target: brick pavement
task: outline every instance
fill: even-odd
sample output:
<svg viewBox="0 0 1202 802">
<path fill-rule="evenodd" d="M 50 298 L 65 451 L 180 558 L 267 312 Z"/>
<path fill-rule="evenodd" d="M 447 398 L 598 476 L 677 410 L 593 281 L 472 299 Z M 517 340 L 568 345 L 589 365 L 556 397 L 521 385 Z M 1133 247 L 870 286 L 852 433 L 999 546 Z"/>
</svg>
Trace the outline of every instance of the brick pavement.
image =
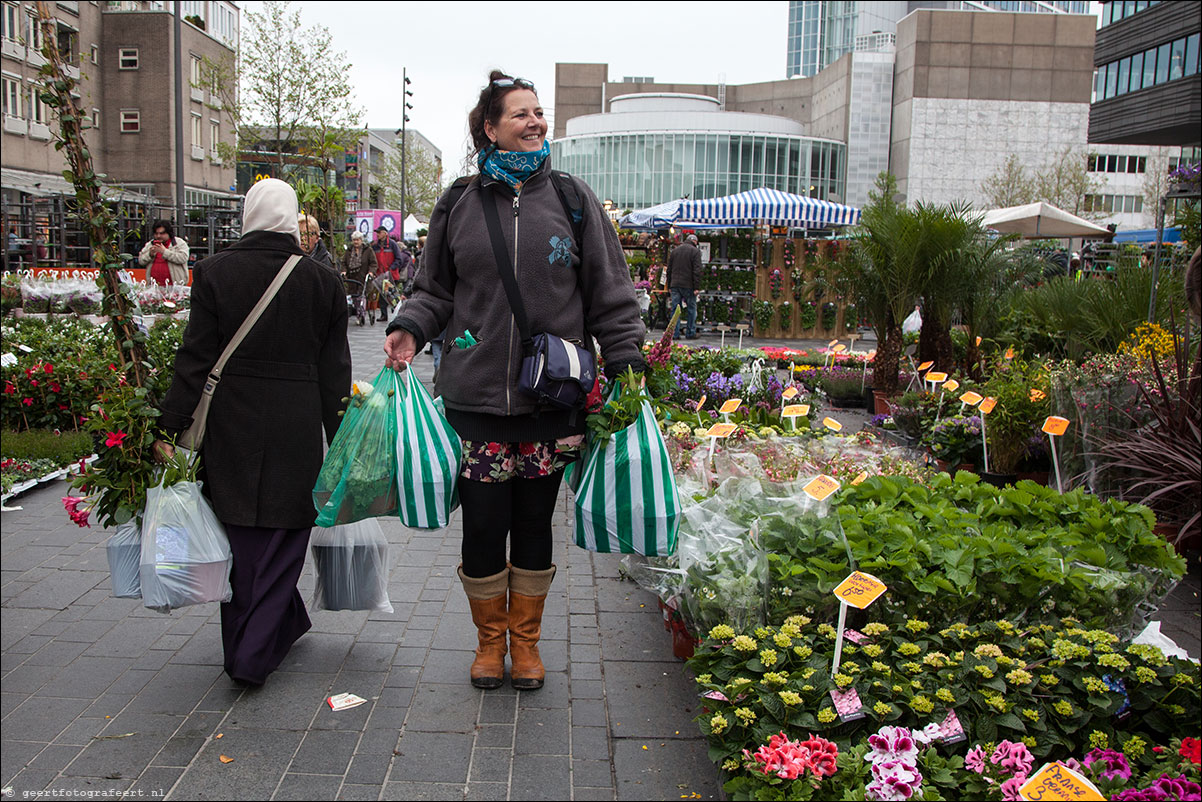
<svg viewBox="0 0 1202 802">
<path fill-rule="evenodd" d="M 61 509 L 62 484 L 29 492 L 11 503 L 23 509 L 4 513 L 0 549 L 0 727 L 0 785 L 18 796 L 48 788 L 65 795 L 122 791 L 174 799 L 713 799 L 720 795 L 718 778 L 693 720 L 697 703 L 688 674 L 674 657 L 653 596 L 618 578 L 618 558 L 588 553 L 571 545 L 567 504 L 557 512 L 556 576 L 547 605 L 542 652 L 549 672 L 545 689 L 531 693 L 474 691 L 466 681 L 475 631 L 455 574 L 460 539 L 457 524 L 437 533 L 408 530 L 394 520 L 381 520 L 394 552 L 389 591 L 395 613 L 314 612 L 314 625 L 263 689 L 240 690 L 222 672 L 217 605 L 186 608 L 165 616 L 109 594 L 104 530 L 75 528 Z M 1198 655 L 1198 569 L 1194 558 L 1190 578 L 1165 605 L 1166 632 Z M 381 330 L 350 328 L 356 378 L 371 379 L 381 363 Z M 351 710 L 333 713 L 323 699 L 340 691 L 356 693 L 369 701 Z M 430 356 L 420 355 L 414 365 L 424 380 L 431 374 Z M 306 599 L 313 590 L 310 565 L 300 581 Z"/>
</svg>

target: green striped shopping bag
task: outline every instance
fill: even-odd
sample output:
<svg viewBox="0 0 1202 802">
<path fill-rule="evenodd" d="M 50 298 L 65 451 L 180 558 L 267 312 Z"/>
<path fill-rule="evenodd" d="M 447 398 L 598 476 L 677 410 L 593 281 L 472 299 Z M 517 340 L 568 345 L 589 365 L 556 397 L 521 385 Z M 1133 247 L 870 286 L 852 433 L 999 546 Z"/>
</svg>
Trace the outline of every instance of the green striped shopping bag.
<svg viewBox="0 0 1202 802">
<path fill-rule="evenodd" d="M 460 467 L 462 446 L 459 437 L 436 406 L 419 379 L 412 376 L 412 369 L 404 371 L 400 391 L 396 393 L 398 483 L 400 497 L 398 507 L 399 518 L 406 526 L 418 529 L 439 529 L 447 526 L 451 512 L 458 508 L 457 479 Z"/>
<path fill-rule="evenodd" d="M 575 541 L 578 546 L 601 553 L 636 553 L 648 556 L 667 556 L 675 551 L 681 506 L 670 458 L 650 404 L 644 401 L 640 415 L 632 425 L 614 434 L 605 444 L 591 443 L 580 463 L 574 465 L 568 484 L 575 490 Z"/>
</svg>

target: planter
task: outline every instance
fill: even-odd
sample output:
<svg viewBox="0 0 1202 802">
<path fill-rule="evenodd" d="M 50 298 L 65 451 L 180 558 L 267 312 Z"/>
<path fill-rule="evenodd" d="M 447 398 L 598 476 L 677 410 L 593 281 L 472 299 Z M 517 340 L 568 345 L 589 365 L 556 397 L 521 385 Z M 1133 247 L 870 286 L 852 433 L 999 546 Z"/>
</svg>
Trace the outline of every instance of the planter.
<svg viewBox="0 0 1202 802">
<path fill-rule="evenodd" d="M 940 470 L 953 475 L 962 470 L 971 472 L 975 472 L 975 465 L 971 463 L 961 463 L 953 467 L 949 462 L 936 458 L 935 461 Z"/>
<path fill-rule="evenodd" d="M 889 397 L 885 392 L 872 389 L 874 414 L 881 415 L 886 415 L 891 414 L 891 406 L 889 402 Z"/>
<path fill-rule="evenodd" d="M 999 488 L 1014 484 L 1018 478 L 1018 474 L 1012 473 L 1005 474 L 981 471 L 979 475 L 982 481 Z"/>
<path fill-rule="evenodd" d="M 865 409 L 865 403 L 864 398 L 857 396 L 850 396 L 846 397 L 834 397 L 827 399 L 832 407 L 846 409 Z"/>
<path fill-rule="evenodd" d="M 230 588 L 229 581 L 231 559 L 208 563 L 162 562 L 155 564 L 144 564 L 140 566 L 140 577 L 142 597 L 146 608 L 167 611 L 186 606 L 219 601 L 228 601 Z"/>
<path fill-rule="evenodd" d="M 1048 470 L 1040 471 L 1021 471 L 1017 473 L 1017 481 L 1027 480 L 1032 481 L 1042 486 L 1049 486 L 1049 480 L 1050 476 Z"/>
<path fill-rule="evenodd" d="M 141 554 L 141 539 L 139 526 L 131 521 L 118 527 L 116 532 L 110 537 L 106 545 L 106 552 L 110 568 L 112 592 L 113 596 L 120 598 L 141 598 L 140 566 Z"/>
<path fill-rule="evenodd" d="M 688 631 L 682 622 L 677 621 L 672 623 L 672 633 L 673 655 L 682 660 L 688 660 L 693 656 L 697 641 Z"/>
<path fill-rule="evenodd" d="M 380 590 L 387 587 L 387 577 L 379 576 L 379 567 L 387 565 L 386 544 L 378 545 L 332 546 L 312 546 L 315 568 L 318 575 L 317 586 L 321 595 L 319 608 L 333 611 L 342 610 L 376 610 L 380 603 Z"/>
</svg>

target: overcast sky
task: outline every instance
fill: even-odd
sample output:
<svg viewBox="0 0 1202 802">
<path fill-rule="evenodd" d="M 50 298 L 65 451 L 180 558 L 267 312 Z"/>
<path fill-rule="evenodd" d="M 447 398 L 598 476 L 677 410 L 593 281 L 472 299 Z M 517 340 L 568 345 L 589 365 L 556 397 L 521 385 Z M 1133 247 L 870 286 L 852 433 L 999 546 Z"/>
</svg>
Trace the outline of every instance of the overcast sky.
<svg viewBox="0 0 1202 802">
<path fill-rule="evenodd" d="M 365 109 L 369 127 L 399 128 L 401 68 L 407 68 L 412 84 L 410 123 L 442 149 L 444 165 L 454 175 L 466 152 L 466 115 L 492 67 L 534 81 L 544 107 L 554 109 L 555 62 L 608 62 L 610 81 L 628 76 L 651 76 L 662 82 L 716 82 L 723 77 L 731 85 L 785 78 L 788 2 L 656 2 L 528 2 L 515 5 L 469 2 L 296 2 L 304 27 L 318 23 L 329 28 L 337 48 L 347 52 L 357 103 Z M 253 10 L 259 3 L 245 2 L 242 7 Z"/>
</svg>

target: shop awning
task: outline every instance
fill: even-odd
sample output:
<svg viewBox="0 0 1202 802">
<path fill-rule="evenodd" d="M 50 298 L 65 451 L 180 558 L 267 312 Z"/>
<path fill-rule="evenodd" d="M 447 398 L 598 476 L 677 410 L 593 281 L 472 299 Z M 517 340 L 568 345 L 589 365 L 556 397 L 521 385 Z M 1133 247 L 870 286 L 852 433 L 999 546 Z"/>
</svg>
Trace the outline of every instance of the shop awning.
<svg viewBox="0 0 1202 802">
<path fill-rule="evenodd" d="M 799 227 L 820 227 L 853 225 L 859 222 L 860 209 L 836 203 L 766 188 L 758 188 L 749 191 L 712 199 L 682 201 L 678 214 L 679 219 L 714 226 L 721 225 L 733 227 L 751 226 L 763 223 L 780 226 Z"/>
<path fill-rule="evenodd" d="M 985 226 L 1002 233 L 1017 233 L 1026 239 L 1052 239 L 1076 237 L 1098 237 L 1109 236 L 1109 230 L 1045 202 L 1041 202 L 992 210 L 986 213 L 983 220 Z"/>
<path fill-rule="evenodd" d="M 1120 243 L 1128 242 L 1144 244 L 1156 243 L 1157 229 L 1149 229 L 1122 231 L 1116 232 L 1113 242 Z M 1165 227 L 1162 242 L 1167 243 L 1181 242 L 1181 233 L 1179 228 L 1171 227 Z"/>
</svg>

